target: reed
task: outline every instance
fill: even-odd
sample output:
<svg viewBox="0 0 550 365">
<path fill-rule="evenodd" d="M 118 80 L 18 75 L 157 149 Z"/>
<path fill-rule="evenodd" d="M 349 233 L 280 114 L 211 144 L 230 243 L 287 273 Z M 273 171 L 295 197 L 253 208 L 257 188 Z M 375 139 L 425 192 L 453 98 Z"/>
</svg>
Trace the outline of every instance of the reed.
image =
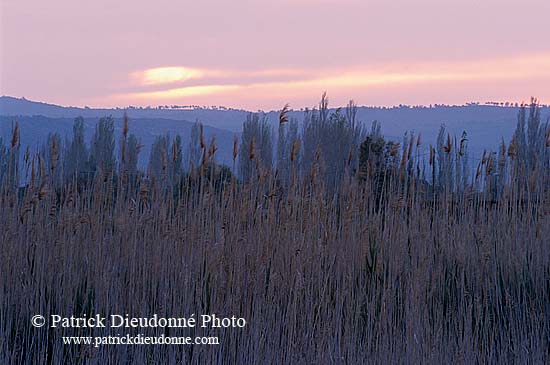
<svg viewBox="0 0 550 365">
<path fill-rule="evenodd" d="M 114 173 L 113 180 L 90 179 L 78 190 L 70 178 L 58 187 L 48 179 L 39 154 L 37 173 L 32 159 L 33 184 L 15 190 L 3 187 L 0 208 L 0 278 L 0 364 L 78 363 L 99 364 L 127 362 L 138 363 L 471 363 L 546 362 L 549 356 L 550 238 L 550 198 L 547 143 L 549 133 L 541 127 L 540 148 L 529 165 L 518 157 L 522 148 L 517 141 L 502 147 L 498 162 L 487 152 L 474 179 L 487 188 L 498 170 L 508 169 L 499 195 L 491 196 L 473 184 L 462 189 L 442 188 L 436 174 L 440 153 L 430 145 L 429 162 L 435 179 L 427 181 L 419 174 L 421 137 L 408 137 L 403 145 L 393 144 L 369 152 L 387 153 L 388 165 L 380 164 L 383 159 L 368 161 L 363 180 L 348 173 L 337 191 L 326 189 L 322 156 L 319 148 L 307 174 L 293 170 L 300 155 L 300 140 L 293 141 L 289 153 L 293 176 L 287 189 L 280 188 L 275 174 L 263 165 L 260 178 L 218 185 L 211 170 L 185 179 L 182 194 L 157 194 L 156 176 L 141 176 L 132 194 L 117 194 L 120 176 Z M 34 314 L 94 315 L 127 314 L 137 317 L 214 314 L 246 318 L 246 328 L 173 330 L 172 335 L 219 336 L 219 346 L 108 346 L 62 345 L 61 336 L 113 336 L 111 329 L 40 329 L 31 327 L 30 319 Z M 448 135 L 442 146 L 442 162 L 463 154 L 466 143 L 464 134 L 457 149 Z M 205 165 L 212 166 L 216 148 L 214 139 L 207 147 L 201 129 L 200 140 Z M 233 162 L 240 153 L 257 160 L 254 138 L 245 149 L 234 143 Z M 139 330 L 146 335 L 158 335 L 159 331 Z M 358 151 L 342 162 L 348 166 Z M 446 164 L 446 169 L 458 169 L 458 164 Z"/>
</svg>

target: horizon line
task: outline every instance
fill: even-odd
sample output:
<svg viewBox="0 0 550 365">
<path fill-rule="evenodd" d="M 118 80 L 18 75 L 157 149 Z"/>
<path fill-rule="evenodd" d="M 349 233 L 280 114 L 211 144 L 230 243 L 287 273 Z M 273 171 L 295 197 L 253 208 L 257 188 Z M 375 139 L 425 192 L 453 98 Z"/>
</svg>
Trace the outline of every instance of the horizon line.
<svg viewBox="0 0 550 365">
<path fill-rule="evenodd" d="M 261 112 L 266 113 L 278 112 L 284 108 L 278 109 L 264 110 L 262 109 L 252 110 L 222 105 L 199 105 L 192 104 L 188 105 L 168 104 L 146 105 L 148 106 L 139 105 L 117 106 L 108 107 L 106 106 L 94 106 L 82 105 L 84 106 L 58 104 L 54 102 L 40 101 L 29 99 L 23 96 L 19 97 L 10 95 L 1 95 L 0 98 L 8 98 L 41 104 L 66 108 L 71 108 L 97 110 L 148 110 L 170 110 L 174 111 L 183 110 L 208 110 L 231 111 L 239 111 L 253 113 Z M 527 102 L 509 101 L 474 101 L 452 104 L 439 103 L 421 104 L 405 104 L 381 105 L 354 105 L 358 108 L 388 109 L 403 108 L 422 108 L 453 107 L 486 106 L 490 107 L 511 108 L 518 108 L 531 105 L 533 99 L 539 107 L 550 108 L 550 104 L 544 102 L 537 98 L 530 97 L 531 101 Z M 297 112 L 316 109 L 318 105 L 303 107 L 293 107 L 289 103 L 289 111 Z M 329 106 L 329 109 L 344 109 L 346 105 L 341 106 Z"/>
</svg>

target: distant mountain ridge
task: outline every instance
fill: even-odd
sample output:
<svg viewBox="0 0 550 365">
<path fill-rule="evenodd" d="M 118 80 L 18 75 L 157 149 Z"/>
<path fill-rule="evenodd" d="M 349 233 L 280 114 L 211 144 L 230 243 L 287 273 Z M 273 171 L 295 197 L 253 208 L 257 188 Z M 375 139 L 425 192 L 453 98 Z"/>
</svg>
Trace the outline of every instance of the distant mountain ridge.
<svg viewBox="0 0 550 365">
<path fill-rule="evenodd" d="M 181 120 L 194 122 L 199 119 L 203 124 L 234 131 L 240 130 L 248 112 L 243 110 L 186 109 L 182 110 L 147 108 L 133 108 L 129 109 L 115 108 L 93 108 L 67 107 L 5 96 L 0 96 L 0 115 L 9 116 L 35 116 L 39 115 L 52 118 L 73 118 L 80 116 L 87 118 L 98 118 L 110 115 L 116 118 L 121 118 L 126 110 L 130 118 L 139 118 Z"/>
<path fill-rule="evenodd" d="M 132 122 L 130 128 L 136 135 L 141 136 L 145 145 L 156 134 L 161 134 L 169 131 L 181 133 L 184 141 L 188 139 L 191 123 L 199 120 L 206 126 L 205 131 L 209 137 L 215 134 L 220 147 L 219 156 L 224 162 L 230 159 L 231 153 L 221 146 L 232 146 L 233 136 L 242 130 L 242 124 L 249 112 L 244 110 L 226 109 L 157 109 L 153 108 L 111 109 L 102 109 L 66 107 L 4 96 L 0 98 L 0 115 L 5 116 L 1 119 L 3 136 L 9 128 L 6 122 L 18 118 L 33 125 L 34 131 L 39 131 L 42 139 L 47 135 L 47 130 L 62 119 L 65 126 L 71 125 L 71 120 L 78 116 L 82 116 L 90 122 L 111 114 L 116 120 L 121 118 L 126 110 Z M 461 106 L 409 107 L 405 106 L 388 108 L 378 107 L 357 107 L 357 120 L 362 121 L 368 129 L 372 121 L 376 120 L 380 122 L 384 134 L 393 138 L 401 138 L 406 131 L 413 131 L 417 134 L 421 133 L 424 145 L 434 144 L 441 124 L 445 124 L 447 131 L 459 138 L 463 131 L 467 131 L 471 156 L 479 159 L 484 149 L 496 150 L 502 139 L 508 144 L 515 129 L 517 122 L 518 107 L 506 107 L 470 104 Z M 266 112 L 267 118 L 276 129 L 278 122 L 278 111 Z M 303 111 L 290 111 L 288 117 L 303 121 Z M 550 115 L 550 107 L 542 106 L 541 113 L 543 123 Z M 29 119 L 23 118 L 39 115 L 50 119 Z M 29 136 L 34 143 L 37 139 L 38 135 Z M 25 132 L 25 123 L 22 123 L 22 132 Z M 41 120 L 42 126 L 36 124 L 37 120 Z M 72 131 L 63 127 L 64 132 Z"/>
</svg>

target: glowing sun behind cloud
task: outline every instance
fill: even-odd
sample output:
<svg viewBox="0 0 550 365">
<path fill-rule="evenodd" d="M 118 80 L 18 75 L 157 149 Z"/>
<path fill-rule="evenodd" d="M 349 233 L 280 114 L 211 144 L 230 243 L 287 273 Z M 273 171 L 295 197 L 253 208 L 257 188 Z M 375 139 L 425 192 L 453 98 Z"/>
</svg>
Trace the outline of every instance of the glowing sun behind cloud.
<svg viewBox="0 0 550 365">
<path fill-rule="evenodd" d="M 203 77 L 203 72 L 197 69 L 182 67 L 158 67 L 139 72 L 134 73 L 134 78 L 138 79 L 139 82 L 144 85 L 152 85 L 163 84 L 186 81 L 187 80 Z"/>
</svg>

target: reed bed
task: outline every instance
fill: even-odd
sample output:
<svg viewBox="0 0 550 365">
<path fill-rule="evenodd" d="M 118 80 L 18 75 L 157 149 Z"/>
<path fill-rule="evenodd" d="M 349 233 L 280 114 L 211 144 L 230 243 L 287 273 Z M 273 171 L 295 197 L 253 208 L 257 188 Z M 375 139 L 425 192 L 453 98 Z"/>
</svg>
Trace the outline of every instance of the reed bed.
<svg viewBox="0 0 550 365">
<path fill-rule="evenodd" d="M 325 186 L 322 164 L 313 162 L 308 175 L 290 171 L 289 185 L 282 185 L 275 172 L 258 173 L 244 183 L 235 179 L 218 184 L 212 178 L 215 169 L 200 168 L 168 187 L 153 176 L 139 176 L 133 183 L 125 173 L 98 172 L 85 184 L 53 183 L 54 169 L 40 172 L 38 161 L 27 164 L 34 181 L 14 190 L 5 182 L 0 207 L 1 236 L 0 267 L 0 362 L 4 364 L 75 363 L 92 364 L 137 363 L 547 363 L 550 349 L 550 199 L 547 164 L 522 170 L 507 154 L 509 176 L 495 194 L 490 186 L 496 184 L 488 158 L 482 165 L 482 171 L 466 189 L 435 187 L 407 169 L 422 162 L 414 159 L 421 138 L 415 138 L 386 177 L 361 179 L 349 168 L 335 191 Z M 114 334 L 112 329 L 59 329 L 31 327 L 30 319 L 34 314 L 91 315 L 96 313 L 178 317 L 213 313 L 246 318 L 246 328 L 145 330 L 141 333 L 219 336 L 219 346 L 109 346 L 63 345 L 60 336 L 99 336 Z M 436 168 L 428 161 L 428 171 Z"/>
</svg>

